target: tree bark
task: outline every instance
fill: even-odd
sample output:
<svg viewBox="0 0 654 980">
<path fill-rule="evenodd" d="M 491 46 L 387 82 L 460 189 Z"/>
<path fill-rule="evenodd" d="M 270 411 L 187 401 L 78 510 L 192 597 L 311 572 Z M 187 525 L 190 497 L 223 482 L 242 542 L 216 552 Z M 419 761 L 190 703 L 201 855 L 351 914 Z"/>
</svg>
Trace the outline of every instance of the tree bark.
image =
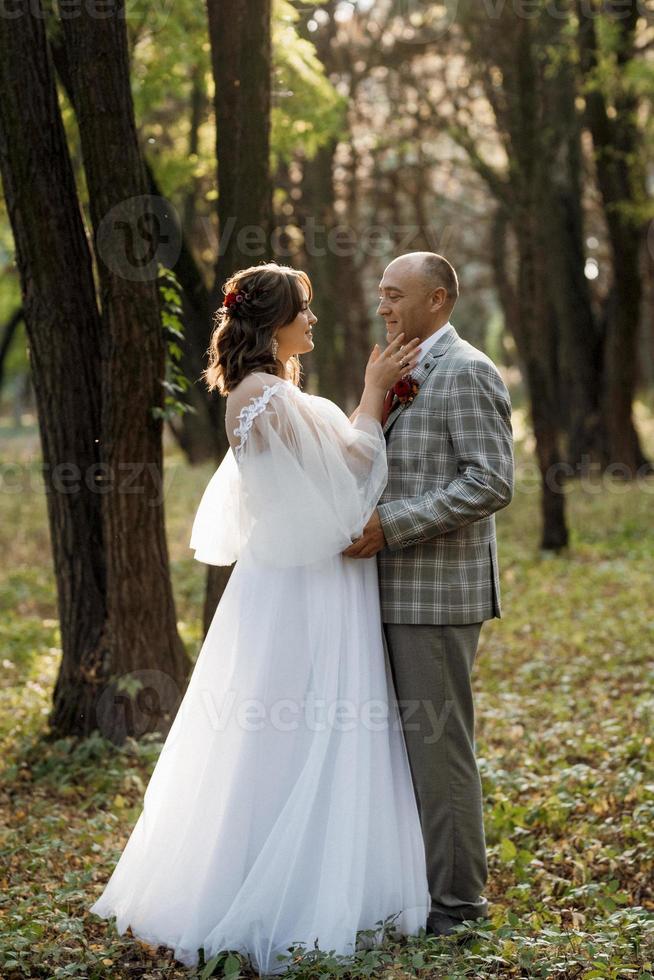
<svg viewBox="0 0 654 980">
<path fill-rule="evenodd" d="M 190 404 L 195 408 L 195 413 L 185 413 L 178 424 L 168 422 L 173 435 L 192 465 L 223 454 L 227 448 L 220 403 L 199 385 L 210 338 L 211 320 L 210 295 L 187 241 L 186 220 L 177 229 L 180 245 L 179 255 L 173 267 L 182 288 L 183 317 L 186 330 L 181 367 L 186 377 L 193 381 L 187 395 Z M 59 23 L 51 33 L 49 41 L 57 73 L 71 105 L 76 107 L 68 55 Z M 150 164 L 144 159 L 149 194 L 162 201 L 166 201 Z M 197 127 L 200 111 L 197 79 L 194 83 L 193 127 Z M 197 147 L 197 132 L 193 129 L 190 148 Z M 170 207 L 171 219 L 175 220 L 175 209 Z"/>
<path fill-rule="evenodd" d="M 607 465 L 607 418 L 601 402 L 601 382 L 603 367 L 602 332 L 593 311 L 590 289 L 585 273 L 585 249 L 583 223 L 581 173 L 581 126 L 575 103 L 576 83 L 573 66 L 567 57 L 554 59 L 541 83 L 544 119 L 556 119 L 556 125 L 546 125 L 541 133 L 542 153 L 547 168 L 542 180 L 542 225 L 548 261 L 545 271 L 558 326 L 559 348 L 558 365 L 561 418 L 566 438 L 565 457 L 577 473 L 585 472 L 598 465 L 603 468 Z M 556 21 L 549 36 L 550 43 L 562 50 L 561 23 Z"/>
<path fill-rule="evenodd" d="M 645 232 L 642 222 L 634 220 L 627 205 L 647 198 L 642 164 L 643 154 L 642 139 L 637 120 L 638 98 L 618 83 L 615 96 L 614 115 L 610 117 L 604 92 L 594 76 L 598 67 L 597 10 L 577 2 L 579 29 L 578 39 L 582 74 L 587 83 L 585 94 L 585 116 L 593 141 L 598 184 L 603 202 L 612 256 L 613 280 L 604 347 L 604 373 L 601 397 L 608 430 L 608 458 L 612 464 L 618 464 L 626 476 L 652 469 L 642 450 L 632 415 L 632 407 L 636 388 L 638 336 L 642 295 L 640 258 Z M 615 35 L 616 71 L 623 73 L 634 56 L 636 22 L 639 16 L 638 4 L 608 0 L 603 9 Z"/>
<path fill-rule="evenodd" d="M 558 552 L 566 547 L 569 539 L 565 510 L 564 477 L 567 471 L 562 446 L 562 435 L 557 368 L 558 339 L 554 312 L 545 287 L 546 251 L 540 238 L 540 228 L 533 222 L 533 213 L 520 226 L 517 232 L 520 261 L 518 291 L 519 314 L 514 334 L 525 368 L 527 386 L 529 391 L 537 458 L 541 476 L 542 550 Z"/>
<path fill-rule="evenodd" d="M 272 230 L 272 191 L 270 173 L 271 41 L 271 0 L 207 0 L 212 69 L 215 86 L 216 146 L 218 173 L 218 211 L 220 246 L 216 264 L 216 286 L 213 298 L 216 306 L 221 304 L 223 283 L 234 271 L 269 258 L 271 253 L 270 238 Z"/>
<path fill-rule="evenodd" d="M 218 214 L 220 245 L 216 263 L 216 277 L 210 305 L 214 310 L 222 304 L 222 285 L 237 270 L 271 258 L 272 210 L 272 185 L 270 171 L 270 131 L 272 62 L 271 37 L 271 0 L 207 0 L 212 70 L 215 85 L 216 149 L 218 176 Z M 232 570 L 209 565 L 203 616 L 206 633 Z M 219 401 L 220 431 L 224 433 L 224 405 L 222 397 Z"/>
<path fill-rule="evenodd" d="M 196 409 L 196 413 L 185 413 L 174 433 L 179 444 L 191 464 L 200 463 L 210 458 L 219 459 L 229 447 L 224 429 L 224 407 L 220 398 L 206 390 L 202 375 L 212 327 L 212 315 L 210 293 L 204 282 L 202 274 L 188 244 L 184 230 L 179 228 L 180 254 L 173 268 L 182 289 L 182 301 L 185 336 L 181 366 L 185 376 L 191 380 L 192 384 L 187 393 L 190 404 Z M 145 161 L 149 193 L 158 198 L 163 196 L 152 169 Z"/>
<path fill-rule="evenodd" d="M 101 430 L 101 359 L 102 327 L 96 304 L 91 258 L 81 218 L 41 10 L 12 19 L 0 17 L 0 164 L 20 275 L 32 381 L 36 397 L 63 656 L 55 692 L 55 705 L 51 721 L 56 732 L 88 734 L 96 725 L 96 700 L 107 676 L 110 657 L 102 504 L 97 484 Z"/>
<path fill-rule="evenodd" d="M 205 114 L 206 96 L 203 65 L 195 63 L 192 69 L 192 81 L 190 111 L 188 151 L 189 157 L 197 158 L 199 150 L 199 131 Z M 183 199 L 183 215 L 182 224 L 184 235 L 190 239 L 193 235 L 193 227 L 196 217 L 196 202 L 198 194 L 197 179 L 195 175 L 190 182 Z"/>
<path fill-rule="evenodd" d="M 312 282 L 314 293 L 312 308 L 318 320 L 317 329 L 324 332 L 309 358 L 304 358 L 309 371 L 314 374 L 322 395 L 344 405 L 343 381 L 346 368 L 346 328 L 347 304 L 342 302 L 342 279 L 340 274 L 338 258 L 334 250 L 327 247 L 328 235 L 337 224 L 333 175 L 334 156 L 338 142 L 333 140 L 317 151 L 313 159 L 305 161 L 303 167 L 302 200 L 296 210 L 297 217 L 304 230 L 304 255 L 303 262 Z"/>
<path fill-rule="evenodd" d="M 493 224 L 492 251 L 495 274 L 506 323 L 515 341 L 529 397 L 541 486 L 541 549 L 558 552 L 567 546 L 569 539 L 566 517 L 564 489 L 565 479 L 570 473 L 570 467 L 564 460 L 558 400 L 558 382 L 556 369 L 557 343 L 554 315 L 542 286 L 545 251 L 531 221 L 518 221 L 516 226 L 518 262 L 517 284 L 513 283 L 506 266 L 507 233 L 512 221 L 500 206 Z"/>
<path fill-rule="evenodd" d="M 343 177 L 344 188 L 339 197 L 334 174 L 336 155 L 340 145 L 349 138 L 342 133 L 339 139 L 333 139 L 319 149 L 312 159 L 303 161 L 302 201 L 296 209 L 296 218 L 305 230 L 305 265 L 313 283 L 315 295 L 312 307 L 317 316 L 321 339 L 311 357 L 306 359 L 310 371 L 315 373 L 320 391 L 350 413 L 357 405 L 362 391 L 364 371 L 370 352 L 370 322 L 361 265 L 357 258 L 360 230 L 356 147 L 351 141 L 349 148 L 350 160 Z M 359 79 L 368 69 L 354 63 L 359 59 L 376 60 L 372 49 L 354 50 L 348 45 L 337 43 L 336 1 L 330 0 L 321 7 L 327 16 L 321 30 L 310 37 L 328 78 L 337 73 L 348 83 L 350 101 L 355 99 Z M 336 207 L 338 197 L 344 206 L 342 220 Z"/>
<path fill-rule="evenodd" d="M 162 405 L 165 352 L 157 295 L 157 230 L 152 221 L 145 174 L 138 147 L 131 96 L 123 0 L 117 0 L 110 17 L 96 18 L 91 9 L 80 8 L 77 16 L 62 21 L 89 195 L 100 286 L 102 315 L 101 360 L 102 420 L 100 450 L 105 470 L 102 488 L 108 614 L 107 653 L 103 669 L 108 682 L 97 706 L 98 724 L 104 733 L 116 741 L 151 730 L 165 731 L 175 714 L 182 695 L 189 665 L 177 628 L 170 577 L 163 504 L 162 422 L 152 416 L 152 408 Z M 69 709 L 70 693 L 59 689 L 52 723 L 61 725 Z"/>
<path fill-rule="evenodd" d="M 548 212 L 552 207 L 550 172 L 552 165 L 551 144 L 544 143 L 547 126 L 542 69 L 536 50 L 537 43 L 532 22 L 526 18 L 517 19 L 510 11 L 487 34 L 488 24 L 477 19 L 471 5 L 463 9 L 462 25 L 470 44 L 470 56 L 483 66 L 491 59 L 502 71 L 502 92 L 487 91 L 509 157 L 509 173 L 506 181 L 483 161 L 464 133 L 458 133 L 476 169 L 498 201 L 494 246 L 499 295 L 504 307 L 507 327 L 512 332 L 523 368 L 529 399 L 541 479 L 542 549 L 560 551 L 568 542 L 563 485 L 564 468 L 564 417 L 561 404 L 560 365 L 560 312 L 554 304 L 549 255 L 554 230 Z M 511 284 L 505 261 L 506 250 L 505 231 L 510 221 L 515 236 L 517 263 L 515 282 Z M 484 83 L 491 85 L 484 72 Z"/>
</svg>

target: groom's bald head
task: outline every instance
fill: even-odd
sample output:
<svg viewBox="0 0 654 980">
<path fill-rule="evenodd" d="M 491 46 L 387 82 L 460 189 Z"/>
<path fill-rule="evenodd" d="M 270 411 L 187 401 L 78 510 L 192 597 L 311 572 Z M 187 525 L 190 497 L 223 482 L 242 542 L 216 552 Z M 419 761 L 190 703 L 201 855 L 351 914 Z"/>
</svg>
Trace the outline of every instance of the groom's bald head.
<svg viewBox="0 0 654 980">
<path fill-rule="evenodd" d="M 459 287 L 457 275 L 451 263 L 443 256 L 433 252 L 417 251 L 400 256 L 392 261 L 385 270 L 380 285 L 380 304 L 377 312 L 385 319 L 389 341 L 400 332 L 405 332 L 405 341 L 416 337 L 425 339 L 440 326 L 446 323 L 459 295 Z"/>
<path fill-rule="evenodd" d="M 439 254 L 430 252 L 417 252 L 409 254 L 416 256 L 416 261 L 420 263 L 420 273 L 430 288 L 435 289 L 441 287 L 445 288 L 448 297 L 452 302 L 452 308 L 459 295 L 459 286 L 458 279 L 455 269 L 445 257 Z"/>
<path fill-rule="evenodd" d="M 406 272 L 411 273 L 431 290 L 444 288 L 452 307 L 459 295 L 459 286 L 458 279 L 455 269 L 445 257 L 437 253 L 425 251 L 417 251 L 402 255 L 392 261 L 386 269 L 390 272 Z"/>
</svg>

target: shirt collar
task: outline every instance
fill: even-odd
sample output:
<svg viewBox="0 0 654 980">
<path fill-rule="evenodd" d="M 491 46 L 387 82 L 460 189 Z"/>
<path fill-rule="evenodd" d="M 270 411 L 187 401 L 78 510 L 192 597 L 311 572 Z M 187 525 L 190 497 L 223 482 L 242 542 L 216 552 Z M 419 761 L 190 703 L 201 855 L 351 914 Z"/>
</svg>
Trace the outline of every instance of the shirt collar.
<svg viewBox="0 0 654 980">
<path fill-rule="evenodd" d="M 419 350 L 420 350 L 418 363 L 419 365 L 432 347 L 439 336 L 447 329 L 452 326 L 449 320 L 438 329 L 421 344 Z"/>
</svg>

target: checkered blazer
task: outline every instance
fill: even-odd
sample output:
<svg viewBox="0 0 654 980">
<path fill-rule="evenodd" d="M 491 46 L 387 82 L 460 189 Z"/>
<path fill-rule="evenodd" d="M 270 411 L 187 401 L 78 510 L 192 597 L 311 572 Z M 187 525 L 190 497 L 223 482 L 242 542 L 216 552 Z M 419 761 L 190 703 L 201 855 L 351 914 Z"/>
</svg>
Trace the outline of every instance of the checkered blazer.
<svg viewBox="0 0 654 980">
<path fill-rule="evenodd" d="M 514 473 L 510 396 L 493 361 L 460 337 L 451 324 L 438 338 L 412 375 L 421 387 L 413 402 L 394 406 L 385 424 L 389 477 L 378 508 L 387 545 L 378 555 L 382 616 L 384 622 L 415 624 L 467 624 L 501 616 L 494 512 L 506 506 L 512 498 Z"/>
</svg>

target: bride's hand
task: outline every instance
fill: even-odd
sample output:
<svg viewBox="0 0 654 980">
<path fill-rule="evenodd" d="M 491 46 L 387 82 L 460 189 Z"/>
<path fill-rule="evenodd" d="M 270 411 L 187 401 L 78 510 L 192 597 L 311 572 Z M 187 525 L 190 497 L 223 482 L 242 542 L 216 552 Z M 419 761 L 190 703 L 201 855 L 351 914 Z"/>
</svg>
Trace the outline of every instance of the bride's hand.
<svg viewBox="0 0 654 980">
<path fill-rule="evenodd" d="M 366 367 L 365 376 L 365 384 L 386 391 L 416 366 L 418 359 L 415 351 L 422 341 L 416 338 L 403 346 L 402 341 L 405 334 L 399 334 L 382 352 L 377 343 L 373 349 Z"/>
</svg>

